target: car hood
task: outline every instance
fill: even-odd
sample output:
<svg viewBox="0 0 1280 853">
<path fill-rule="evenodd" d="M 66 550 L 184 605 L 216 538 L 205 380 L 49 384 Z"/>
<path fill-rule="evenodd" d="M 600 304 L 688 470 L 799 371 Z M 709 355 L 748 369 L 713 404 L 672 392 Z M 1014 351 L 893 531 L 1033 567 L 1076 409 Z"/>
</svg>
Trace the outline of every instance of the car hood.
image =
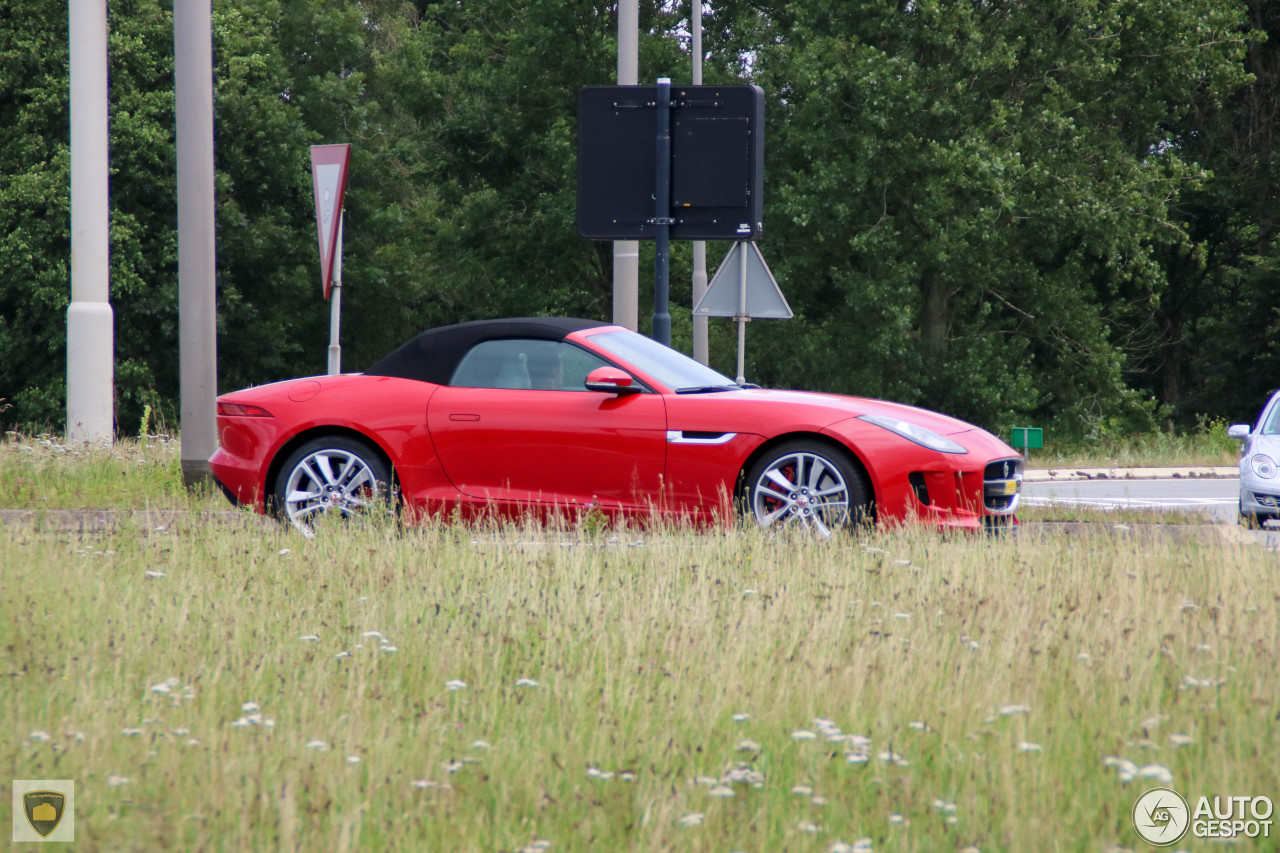
<svg viewBox="0 0 1280 853">
<path fill-rule="evenodd" d="M 1242 471 L 1250 468 L 1250 458 L 1259 454 L 1265 454 L 1275 460 L 1280 460 L 1280 435 L 1266 435 L 1257 433 L 1250 436 L 1247 447 L 1247 451 L 1242 454 L 1240 465 Z"/>
<path fill-rule="evenodd" d="M 966 433 L 983 436 L 980 443 L 994 447 L 1000 443 L 1001 452 L 1015 453 L 997 438 L 973 424 L 933 411 L 903 404 L 868 398 L 788 390 L 745 389 L 703 394 L 674 395 L 666 397 L 669 429 L 717 433 L 734 432 L 768 436 L 792 432 L 823 432 L 841 422 L 864 415 L 873 414 L 905 420 L 945 436 L 956 436 Z"/>
</svg>

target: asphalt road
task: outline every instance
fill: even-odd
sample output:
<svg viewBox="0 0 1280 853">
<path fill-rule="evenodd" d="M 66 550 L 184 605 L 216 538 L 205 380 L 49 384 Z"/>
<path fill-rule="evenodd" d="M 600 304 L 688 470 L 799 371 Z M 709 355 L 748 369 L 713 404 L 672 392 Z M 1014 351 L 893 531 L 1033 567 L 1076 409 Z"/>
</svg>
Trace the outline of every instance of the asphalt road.
<svg viewBox="0 0 1280 853">
<path fill-rule="evenodd" d="M 1239 477 L 1158 477 L 1149 479 L 1109 477 L 1052 481 L 1032 480 L 1024 481 L 1022 501 L 1023 506 L 1073 505 L 1104 509 L 1142 509 L 1189 512 L 1212 519 L 1215 523 L 1237 527 L 1242 534 L 1254 537 L 1260 544 L 1272 549 L 1280 549 L 1280 528 L 1273 524 L 1262 530 L 1250 533 L 1238 524 Z"/>
<path fill-rule="evenodd" d="M 1236 523 L 1238 515 L 1239 478 L 1206 479 L 1097 479 L 1055 482 L 1025 482 L 1023 488 L 1023 503 L 1031 506 L 1051 504 L 1078 505 L 1107 509 L 1144 509 L 1193 511 L 1225 523 Z"/>
</svg>

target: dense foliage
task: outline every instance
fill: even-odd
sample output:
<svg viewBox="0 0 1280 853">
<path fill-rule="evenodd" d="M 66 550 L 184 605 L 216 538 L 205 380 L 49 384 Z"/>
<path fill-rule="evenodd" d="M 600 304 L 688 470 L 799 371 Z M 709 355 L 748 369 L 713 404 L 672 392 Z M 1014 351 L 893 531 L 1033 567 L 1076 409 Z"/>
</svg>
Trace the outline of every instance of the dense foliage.
<svg viewBox="0 0 1280 853">
<path fill-rule="evenodd" d="M 760 383 L 868 394 L 941 408 L 998 430 L 1022 421 L 1084 436 L 1250 417 L 1275 380 L 1280 315 L 1267 294 L 1277 279 L 1275 126 L 1280 96 L 1280 13 L 1260 0 L 1063 0 L 1054 4 L 985 0 L 715 0 L 706 22 L 707 82 L 754 81 L 768 93 L 764 253 L 797 314 L 795 321 L 751 324 L 747 376 Z M 577 88 L 613 81 L 617 9 L 607 0 L 507 0 L 503 2 L 216 0 L 214 7 L 217 148 L 219 380 L 223 390 L 324 369 L 328 306 L 320 299 L 307 146 L 346 141 L 354 146 L 344 256 L 344 368 L 361 369 L 415 330 L 439 323 L 510 314 L 611 315 L 611 247 L 575 235 Z M 0 395 L 12 403 L 6 423 L 59 425 L 64 416 L 66 307 L 70 298 L 67 7 L 61 0 L 0 0 Z M 118 424 L 128 432 L 146 404 L 171 415 L 178 388 L 171 2 L 119 0 L 110 4 L 112 192 L 111 285 L 116 321 Z M 687 3 L 643 0 L 640 79 L 688 79 Z M 677 345 L 688 346 L 688 249 L 677 245 L 672 274 Z M 713 321 L 712 363 L 733 373 L 734 343 L 727 321 Z"/>
</svg>

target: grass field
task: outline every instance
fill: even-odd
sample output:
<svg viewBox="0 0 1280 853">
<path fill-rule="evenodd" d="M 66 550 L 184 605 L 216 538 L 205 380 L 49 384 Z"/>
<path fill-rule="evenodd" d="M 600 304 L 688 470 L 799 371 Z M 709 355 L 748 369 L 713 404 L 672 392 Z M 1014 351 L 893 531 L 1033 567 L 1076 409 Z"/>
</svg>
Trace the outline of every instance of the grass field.
<svg viewBox="0 0 1280 853">
<path fill-rule="evenodd" d="M 64 464 L 64 492 L 110 496 L 101 479 L 140 477 L 124 505 L 187 510 L 161 517 L 134 511 L 103 532 L 80 532 L 39 511 L 7 523 L 0 538 L 0 630 L 1 800 L 12 778 L 75 779 L 77 850 L 639 850 L 742 851 L 1147 849 L 1130 826 L 1130 808 L 1143 789 L 1168 783 L 1188 797 L 1279 793 L 1280 603 L 1275 553 L 1194 532 L 1176 538 L 1140 530 L 1054 533 L 1051 525 L 1028 525 L 1012 537 L 944 537 L 920 531 L 882 532 L 819 542 L 735 528 L 710 531 L 354 526 L 308 540 L 253 515 L 202 515 L 221 498 L 184 495 L 161 448 L 133 448 L 106 462 L 37 448 L 27 464 L 0 456 L 0 494 L 12 495 L 16 478 Z M 106 472 L 76 479 L 84 464 Z"/>
</svg>

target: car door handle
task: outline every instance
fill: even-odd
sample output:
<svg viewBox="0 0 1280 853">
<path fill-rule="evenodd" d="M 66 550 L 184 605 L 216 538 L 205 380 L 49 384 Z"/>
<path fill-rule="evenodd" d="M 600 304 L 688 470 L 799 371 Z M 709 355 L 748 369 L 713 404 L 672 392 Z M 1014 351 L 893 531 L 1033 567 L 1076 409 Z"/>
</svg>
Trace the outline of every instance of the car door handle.
<svg viewBox="0 0 1280 853">
<path fill-rule="evenodd" d="M 448 419 L 451 421 L 477 422 L 481 419 L 479 414 L 463 413 L 451 413 Z"/>
</svg>

